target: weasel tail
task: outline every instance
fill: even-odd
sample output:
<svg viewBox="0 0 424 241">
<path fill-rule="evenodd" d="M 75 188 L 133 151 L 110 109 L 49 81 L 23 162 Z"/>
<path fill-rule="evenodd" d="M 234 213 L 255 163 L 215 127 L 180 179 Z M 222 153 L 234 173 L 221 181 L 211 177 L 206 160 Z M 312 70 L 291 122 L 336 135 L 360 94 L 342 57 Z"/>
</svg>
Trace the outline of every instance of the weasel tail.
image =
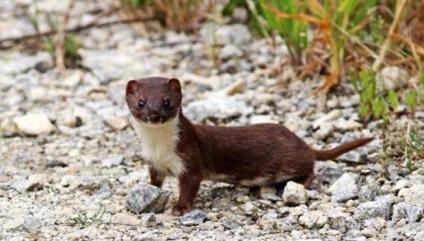
<svg viewBox="0 0 424 241">
<path fill-rule="evenodd" d="M 337 147 L 329 150 L 313 150 L 315 157 L 316 160 L 330 160 L 335 158 L 343 154 L 356 148 L 364 145 L 372 141 L 375 138 L 371 137 L 373 138 L 363 138 L 355 140 L 350 142 L 344 143 Z"/>
</svg>

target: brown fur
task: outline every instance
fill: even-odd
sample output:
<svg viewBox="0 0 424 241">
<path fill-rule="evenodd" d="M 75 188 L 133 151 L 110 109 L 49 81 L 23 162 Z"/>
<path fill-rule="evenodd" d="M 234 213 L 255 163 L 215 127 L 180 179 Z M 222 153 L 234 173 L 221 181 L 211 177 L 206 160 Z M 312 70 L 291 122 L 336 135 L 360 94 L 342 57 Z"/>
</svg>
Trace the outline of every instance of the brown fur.
<svg viewBox="0 0 424 241">
<path fill-rule="evenodd" d="M 181 88 L 177 80 L 156 77 L 142 79 L 135 81 L 130 81 L 127 86 L 126 100 L 133 116 L 140 120 L 146 120 L 147 115 L 162 115 L 164 120 L 169 120 L 178 115 L 179 121 L 179 140 L 176 150 L 177 154 L 184 162 L 185 172 L 178 176 L 180 196 L 178 201 L 171 211 L 173 215 L 182 215 L 191 209 L 201 181 L 205 179 L 213 179 L 218 176 L 219 181 L 235 184 L 245 184 L 257 195 L 260 191 L 260 186 L 274 186 L 280 195 L 287 181 L 291 180 L 308 186 L 313 181 L 315 160 L 321 160 L 332 159 L 346 152 L 370 142 L 374 138 L 364 138 L 345 143 L 331 150 L 314 150 L 292 132 L 283 126 L 276 124 L 261 124 L 238 127 L 218 127 L 202 125 L 193 125 L 183 114 L 181 107 Z M 150 167 L 149 170 L 152 184 L 160 188 L 166 175 Z M 138 101 L 142 98 L 150 98 L 156 105 L 151 108 L 137 109 Z M 159 107 L 164 99 L 170 99 L 172 104 L 172 110 L 163 110 Z"/>
</svg>

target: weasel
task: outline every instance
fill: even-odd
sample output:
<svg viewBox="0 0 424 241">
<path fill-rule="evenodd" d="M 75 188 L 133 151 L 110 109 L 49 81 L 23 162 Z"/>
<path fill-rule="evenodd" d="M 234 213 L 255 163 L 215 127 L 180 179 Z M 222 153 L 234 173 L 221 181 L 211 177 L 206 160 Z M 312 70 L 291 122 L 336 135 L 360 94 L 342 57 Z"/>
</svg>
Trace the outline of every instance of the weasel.
<svg viewBox="0 0 424 241">
<path fill-rule="evenodd" d="M 262 186 L 274 186 L 280 195 L 287 181 L 294 181 L 308 187 L 314 179 L 314 160 L 324 160 L 333 159 L 346 152 L 370 142 L 374 138 L 364 138 L 345 143 L 331 150 L 316 150 L 310 147 L 302 140 L 284 126 L 277 124 L 260 124 L 237 127 L 221 127 L 202 125 L 194 125 L 184 116 L 181 105 L 182 97 L 182 92 L 179 80 L 174 78 L 154 77 L 128 81 L 126 88 L 126 101 L 131 113 L 131 122 L 141 142 L 141 155 L 148 163 L 151 182 L 154 186 L 161 187 L 166 176 L 176 176 L 179 181 L 179 198 L 177 202 L 172 208 L 171 213 L 177 216 L 182 215 L 191 210 L 201 182 L 203 180 L 219 181 L 249 187 L 251 192 L 259 193 Z"/>
</svg>

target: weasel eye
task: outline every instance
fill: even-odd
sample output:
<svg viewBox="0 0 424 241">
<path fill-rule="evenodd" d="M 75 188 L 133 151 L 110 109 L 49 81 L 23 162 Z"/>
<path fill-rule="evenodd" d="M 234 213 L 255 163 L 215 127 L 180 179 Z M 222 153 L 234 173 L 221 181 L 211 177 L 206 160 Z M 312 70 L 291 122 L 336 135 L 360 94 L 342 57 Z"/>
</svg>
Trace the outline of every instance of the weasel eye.
<svg viewBox="0 0 424 241">
<path fill-rule="evenodd" d="M 140 100 L 138 104 L 138 105 L 140 108 L 144 108 L 145 104 L 145 101 L 141 100 Z"/>
<path fill-rule="evenodd" d="M 167 109 L 169 109 L 171 106 L 171 104 L 169 100 L 167 99 L 163 101 L 163 107 Z"/>
</svg>

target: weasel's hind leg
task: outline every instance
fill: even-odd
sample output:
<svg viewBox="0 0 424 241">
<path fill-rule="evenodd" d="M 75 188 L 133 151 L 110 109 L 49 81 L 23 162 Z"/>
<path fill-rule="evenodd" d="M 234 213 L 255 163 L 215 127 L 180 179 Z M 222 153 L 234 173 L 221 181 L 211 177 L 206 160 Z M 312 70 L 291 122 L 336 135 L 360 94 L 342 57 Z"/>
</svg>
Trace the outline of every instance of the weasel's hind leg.
<svg viewBox="0 0 424 241">
<path fill-rule="evenodd" d="M 257 186 L 253 186 L 255 187 L 249 187 L 248 195 L 251 196 L 258 198 L 260 198 L 261 194 L 261 187 Z"/>
<path fill-rule="evenodd" d="M 314 173 L 312 171 L 309 175 L 303 176 L 296 179 L 294 181 L 300 184 L 303 184 L 307 189 L 310 186 L 313 181 L 315 177 Z"/>
<path fill-rule="evenodd" d="M 287 181 L 285 181 L 278 183 L 274 184 L 274 187 L 276 191 L 276 195 L 282 197 L 283 193 L 284 193 L 284 189 L 287 183 Z"/>
</svg>

